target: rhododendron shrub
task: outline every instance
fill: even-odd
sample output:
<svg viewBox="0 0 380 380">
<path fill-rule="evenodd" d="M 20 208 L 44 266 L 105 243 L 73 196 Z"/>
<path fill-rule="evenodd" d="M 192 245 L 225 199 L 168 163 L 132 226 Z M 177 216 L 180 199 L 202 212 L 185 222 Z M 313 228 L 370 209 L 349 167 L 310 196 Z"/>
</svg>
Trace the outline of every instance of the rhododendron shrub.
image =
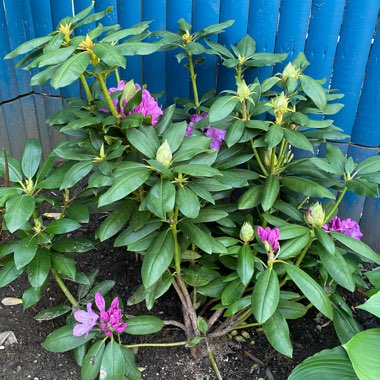
<svg viewBox="0 0 380 380">
<path fill-rule="evenodd" d="M 81 24 L 102 16 L 105 11 L 91 15 L 91 7 L 63 23 L 44 39 L 26 43 L 9 54 L 7 59 L 28 52 L 23 62 L 29 69 L 48 61 L 47 68 L 32 77 L 32 85 L 49 81 L 55 89 L 80 80 L 86 99 L 70 99 L 63 109 L 48 119 L 48 123 L 72 138 L 56 145 L 41 174 L 30 173 L 28 162 L 37 167 L 35 153 L 30 146 L 22 162 L 4 155 L 0 161 L 2 172 L 9 186 L 0 193 L 4 214 L 4 227 L 11 232 L 20 231 L 21 241 L 2 249 L 0 256 L 8 264 L 0 273 L 0 285 L 6 285 L 27 270 L 32 287 L 38 282 L 40 296 L 50 272 L 72 305 L 61 305 L 57 313 L 41 312 L 39 319 L 71 313 L 66 325 L 53 332 L 44 343 L 50 351 L 76 350 L 82 353 L 83 377 L 141 378 L 129 348 L 139 346 L 130 342 L 130 335 L 154 333 L 171 324 L 184 331 L 186 341 L 171 344 L 188 346 L 194 358 L 202 354 L 202 346 L 206 347 L 216 375 L 221 378 L 208 340 L 259 325 L 273 347 L 286 356 L 292 357 L 291 333 L 287 320 L 300 318 L 314 308 L 327 320 L 332 320 L 340 338 L 355 322 L 341 293 L 363 285 L 360 260 L 380 263 L 380 256 L 363 242 L 359 224 L 351 219 L 342 220 L 337 216 L 340 203 L 347 190 L 366 196 L 378 196 L 379 157 L 372 157 L 357 165 L 326 139 L 343 139 L 347 136 L 326 117 L 338 112 L 342 105 L 334 101 L 342 96 L 321 86 L 321 82 L 303 73 L 309 63 L 302 53 L 282 66 L 281 71 L 262 81 L 249 81 L 246 73 L 254 67 L 281 65 L 287 54 L 257 53 L 253 37 L 245 36 L 232 48 L 220 45 L 211 39 L 233 23 L 229 21 L 194 32 L 184 19 L 178 21 L 179 32 L 157 31 L 155 42 L 142 41 L 149 35 L 147 21 L 122 31 L 118 25 L 105 27 L 100 24 L 86 36 L 73 36 L 73 32 Z M 75 260 L 69 255 L 79 241 L 56 238 L 55 234 L 70 232 L 75 224 L 65 219 L 73 214 L 82 224 L 88 221 L 89 211 L 105 215 L 94 236 L 100 242 L 110 239 L 115 247 L 124 247 L 126 253 L 135 252 L 141 256 L 141 285 L 124 305 L 144 302 L 148 310 L 173 286 L 184 316 L 181 321 L 162 321 L 154 316 L 130 316 L 119 297 L 108 297 L 115 281 L 96 283 L 96 273 L 76 273 Z M 184 61 L 192 86 L 192 99 L 179 99 L 165 109 L 149 92 L 149 85 L 121 80 L 118 69 L 125 66 L 125 56 L 148 54 L 176 49 L 178 62 Z M 204 54 L 212 54 L 235 74 L 236 87 L 219 93 L 198 94 L 196 71 Z M 33 206 L 46 200 L 37 196 L 40 189 L 63 191 L 55 221 L 47 223 L 46 216 L 36 217 Z M 54 40 L 63 40 L 56 54 L 73 53 L 64 61 L 53 61 L 46 54 Z M 65 284 L 65 276 L 78 283 L 78 293 L 74 297 Z M 325 144 L 326 157 L 314 157 L 314 145 Z M 295 157 L 296 149 L 310 153 L 311 157 Z M 21 218 L 14 223 L 15 208 L 21 205 Z M 65 162 L 57 169 L 52 165 L 57 157 Z M 64 338 L 66 344 L 57 346 L 55 342 Z M 310 118 L 309 114 L 327 116 L 322 118 Z M 48 251 L 50 260 L 41 265 Z M 78 192 L 75 188 L 80 180 L 82 189 Z"/>
</svg>

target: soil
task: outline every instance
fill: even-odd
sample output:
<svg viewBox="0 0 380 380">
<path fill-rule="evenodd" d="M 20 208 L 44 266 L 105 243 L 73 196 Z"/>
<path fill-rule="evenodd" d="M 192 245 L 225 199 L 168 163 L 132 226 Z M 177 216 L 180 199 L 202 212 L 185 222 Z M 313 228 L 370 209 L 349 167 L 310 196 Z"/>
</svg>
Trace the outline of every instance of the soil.
<svg viewBox="0 0 380 380">
<path fill-rule="evenodd" d="M 243 342 L 243 337 L 228 337 L 211 342 L 218 366 L 223 378 L 228 380 L 249 379 L 286 380 L 293 368 L 307 357 L 323 349 L 339 345 L 332 324 L 321 318 L 311 309 L 304 318 L 289 322 L 294 351 L 293 359 L 286 358 L 272 349 L 262 332 L 252 328 L 247 330 L 251 338 Z M 52 321 L 38 322 L 33 318 L 39 310 L 63 303 L 65 298 L 52 280 L 46 295 L 36 306 L 23 311 L 22 305 L 12 306 L 0 305 L 0 333 L 4 331 L 13 331 L 19 343 L 7 345 L 0 352 L 0 379 L 17 380 L 80 380 L 80 369 L 70 352 L 58 354 L 45 351 L 41 344 L 49 333 L 64 324 L 64 316 Z M 142 371 L 142 379 L 155 379 L 176 380 L 180 379 L 211 380 L 215 379 L 208 357 L 196 361 L 192 359 L 188 348 L 181 347 L 170 348 L 149 348 L 139 349 L 136 356 L 137 365 Z M 114 290 L 126 301 L 138 287 L 140 264 L 135 255 L 120 249 L 113 248 L 111 240 L 97 246 L 93 251 L 78 256 L 78 269 L 87 273 L 98 264 L 100 268 L 99 280 L 112 279 L 116 281 Z M 129 307 L 127 312 L 132 315 L 149 314 L 156 315 L 163 319 L 173 319 L 180 320 L 180 305 L 174 292 L 168 291 L 156 304 L 150 312 L 146 311 L 144 303 Z M 169 327 L 157 334 L 144 337 L 127 336 L 128 344 L 144 342 L 173 342 L 187 340 L 180 329 Z M 20 297 L 28 285 L 26 276 L 24 275 L 6 287 L 0 289 L 0 301 L 5 297 Z M 374 326 L 377 321 L 368 318 L 368 314 L 361 312 L 358 319 L 366 328 Z M 354 307 L 363 302 L 364 296 L 358 292 L 347 301 Z M 80 231 L 81 235 L 91 237 L 95 228 L 94 223 Z"/>
</svg>

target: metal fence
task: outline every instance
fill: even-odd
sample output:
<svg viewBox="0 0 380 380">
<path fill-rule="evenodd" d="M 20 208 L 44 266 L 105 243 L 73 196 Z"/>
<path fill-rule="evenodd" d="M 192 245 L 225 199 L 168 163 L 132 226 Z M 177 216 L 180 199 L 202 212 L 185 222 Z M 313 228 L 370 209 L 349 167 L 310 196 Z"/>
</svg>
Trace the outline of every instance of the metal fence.
<svg viewBox="0 0 380 380">
<path fill-rule="evenodd" d="M 327 78 L 325 86 L 338 89 L 345 94 L 343 101 L 345 107 L 334 117 L 335 123 L 351 136 L 349 141 L 340 143 L 341 149 L 357 160 L 379 154 L 380 138 L 380 36 L 376 35 L 380 4 L 379 0 L 95 0 L 95 11 L 101 11 L 111 5 L 114 9 L 102 21 L 103 25 L 118 23 L 123 27 L 128 27 L 144 20 L 154 20 L 151 24 L 151 30 L 165 29 L 177 31 L 177 20 L 182 17 L 191 23 L 194 30 L 230 19 L 236 20 L 234 24 L 219 36 L 219 42 L 227 45 L 235 43 L 248 32 L 256 40 L 258 52 L 285 52 L 289 54 L 288 62 L 303 50 L 311 64 L 305 72 L 316 78 Z M 0 148 L 5 148 L 16 156 L 20 156 L 25 140 L 30 137 L 39 138 L 46 154 L 61 137 L 52 129 L 48 129 L 44 122 L 47 117 L 62 107 L 62 97 L 76 96 L 81 93 L 78 84 L 56 91 L 49 86 L 29 87 L 31 73 L 14 68 L 17 60 L 6 61 L 0 60 Z M 51 32 L 61 19 L 88 6 L 91 0 L 3 0 L 0 6 L 0 58 L 24 41 Z M 124 79 L 134 78 L 136 83 L 147 83 L 151 93 L 164 91 L 162 103 L 171 102 L 174 96 L 189 96 L 190 84 L 186 70 L 178 64 L 174 52 L 160 52 L 146 57 L 132 57 L 128 59 L 127 69 L 121 73 Z M 380 231 L 376 223 L 380 216 L 380 201 L 347 194 L 340 210 L 340 215 L 361 220 L 361 226 L 369 243 L 376 248 L 380 248 L 380 242 L 377 236 Z M 198 75 L 201 93 L 216 87 L 220 89 L 233 85 L 234 78 L 224 67 L 218 66 L 214 57 L 207 57 L 205 64 L 200 69 Z M 254 71 L 251 75 L 261 79 L 272 74 L 272 68 L 266 67 Z M 283 65 L 274 67 L 274 72 L 281 70 Z"/>
</svg>

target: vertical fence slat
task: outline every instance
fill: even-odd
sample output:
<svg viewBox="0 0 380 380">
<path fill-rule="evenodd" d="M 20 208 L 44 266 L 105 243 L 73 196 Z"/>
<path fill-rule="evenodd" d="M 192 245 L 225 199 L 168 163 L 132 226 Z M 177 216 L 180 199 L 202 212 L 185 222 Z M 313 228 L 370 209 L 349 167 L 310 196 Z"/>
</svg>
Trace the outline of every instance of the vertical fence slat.
<svg viewBox="0 0 380 380">
<path fill-rule="evenodd" d="M 140 0 L 135 0 L 126 2 L 125 0 L 118 0 L 117 5 L 118 17 L 118 21 L 122 28 L 126 28 L 136 24 L 141 21 L 141 4 Z M 122 69 L 120 72 L 122 78 L 127 80 L 134 79 L 136 83 L 142 83 L 142 58 L 137 56 L 135 57 L 127 57 L 127 65 L 126 70 Z"/>
<path fill-rule="evenodd" d="M 367 68 L 364 85 L 361 93 L 360 100 L 352 134 L 352 142 L 356 144 L 367 146 L 380 146 L 380 72 L 380 31 L 378 30 L 377 35 L 373 44 Z"/>
<path fill-rule="evenodd" d="M 248 27 L 248 34 L 256 40 L 256 44 L 257 52 L 264 52 L 273 53 L 275 49 L 275 45 L 279 12 L 281 0 L 251 0 L 250 5 Z M 271 76 L 272 71 L 272 67 L 262 67 L 247 72 L 246 77 L 251 80 L 257 77 L 261 81 Z"/>
<path fill-rule="evenodd" d="M 20 100 L 25 127 L 26 138 L 34 138 L 40 140 L 39 130 L 38 125 L 36 114 L 35 104 L 33 95 L 30 95 L 20 98 Z"/>
<path fill-rule="evenodd" d="M 26 141 L 26 135 L 24 127 L 24 122 L 20 100 L 17 99 L 2 105 L 5 118 L 5 123 L 8 133 L 9 140 L 11 147 L 12 156 L 19 158 L 22 156 L 23 148 Z"/>
<path fill-rule="evenodd" d="M 229 48 L 231 44 L 235 44 L 243 37 L 247 34 L 248 17 L 249 9 L 249 0 L 221 0 L 220 9 L 220 23 L 229 20 L 235 20 L 234 24 L 227 29 L 226 32 L 219 35 L 219 42 Z M 225 67 L 220 65 L 218 69 L 218 91 L 222 90 L 235 88 L 235 75 L 234 71 Z"/>
<path fill-rule="evenodd" d="M 0 22 L 1 30 L 3 31 L 0 35 L 0 73 L 1 71 L 0 79 L 0 102 L 2 102 L 17 97 L 17 87 L 9 84 L 16 82 L 16 78 L 14 64 L 14 60 L 3 60 L 2 58 L 11 50 L 9 42 L 9 38 L 8 33 L 12 30 L 7 30 L 7 24 L 5 16 L 5 12 L 3 2 L 0 5 Z"/>
<path fill-rule="evenodd" d="M 311 0 L 297 1 L 299 0 L 282 0 L 280 12 L 280 17 L 275 48 L 275 53 L 289 53 L 286 62 L 290 61 L 296 57 L 298 53 L 304 51 L 306 36 L 308 28 L 311 5 Z M 274 69 L 274 73 L 282 71 L 284 64 L 277 64 Z"/>
<path fill-rule="evenodd" d="M 50 0 L 52 21 L 52 26 L 54 30 L 59 26 L 59 22 L 64 18 L 72 15 L 72 0 L 62 0 L 58 1 L 54 0 Z M 76 97 L 80 96 L 80 91 L 79 82 L 77 81 L 67 87 L 60 89 L 61 95 L 65 97 Z"/>
<path fill-rule="evenodd" d="M 363 216 L 360 223 L 360 227 L 362 231 L 363 235 L 363 241 L 372 247 L 375 251 L 380 252 L 379 226 L 378 222 L 380 213 L 380 198 L 366 198 L 365 204 L 363 212 Z"/>
<path fill-rule="evenodd" d="M 324 0 L 313 0 L 307 41 L 306 42 L 305 54 L 311 65 L 304 71 L 311 76 L 320 79 L 326 76 L 327 80 L 324 86 L 328 87 L 330 80 L 331 72 L 334 61 L 338 38 L 342 22 L 345 4 L 345 0 L 326 1 Z"/>
<path fill-rule="evenodd" d="M 364 1 L 348 0 L 346 6 L 345 12 L 334 64 L 332 82 L 331 88 L 338 89 L 345 95 L 342 102 L 346 105 L 338 114 L 333 116 L 336 125 L 344 130 L 345 133 L 351 135 L 353 124 L 368 57 L 372 38 L 377 19 L 379 8 L 379 0 Z"/>
<path fill-rule="evenodd" d="M 113 8 L 112 12 L 108 13 L 104 18 L 99 21 L 102 25 L 106 26 L 113 25 L 117 23 L 117 0 L 96 0 L 95 5 L 95 12 L 99 12 L 103 11 L 109 7 L 112 6 Z"/>
<path fill-rule="evenodd" d="M 40 140 L 42 147 L 44 157 L 47 157 L 50 153 L 52 148 L 50 145 L 50 141 L 48 129 L 45 122 L 47 117 L 46 118 L 46 113 L 44 99 L 44 95 L 37 94 L 33 96 L 34 98 L 36 113 L 37 120 L 40 136 Z"/>
<path fill-rule="evenodd" d="M 52 19 L 51 14 L 50 4 L 50 0 L 30 0 L 33 22 L 34 27 L 35 37 L 45 36 L 53 31 Z M 57 90 L 51 87 L 49 83 L 42 86 L 42 91 L 49 94 L 56 95 L 60 95 L 60 89 Z"/>
<path fill-rule="evenodd" d="M 211 0 L 207 1 L 201 0 L 193 0 L 193 21 L 192 23 L 194 31 L 198 31 L 208 26 L 219 22 L 219 18 L 220 0 Z M 215 57 L 207 55 L 205 58 L 205 62 L 197 67 L 197 83 L 199 95 L 201 96 L 212 89 L 216 87 L 216 76 L 217 70 Z M 211 37 L 210 40 L 217 41 L 217 37 Z"/>
<path fill-rule="evenodd" d="M 175 55 L 184 51 L 176 48 L 176 50 L 166 52 L 166 74 L 167 78 L 166 95 L 166 104 L 172 104 L 174 97 L 180 97 L 185 98 L 189 97 L 189 72 L 183 65 L 187 60 L 183 60 L 179 65 L 175 56 Z M 178 28 L 177 22 L 179 18 L 184 18 L 188 23 L 192 23 L 192 0 L 182 0 L 180 7 L 177 0 L 167 0 L 167 29 L 173 32 L 177 32 Z"/>
<path fill-rule="evenodd" d="M 165 52 L 158 52 L 151 55 L 143 57 L 143 82 L 148 85 L 148 90 L 152 93 L 158 93 L 162 91 L 166 91 L 165 59 Z M 142 20 L 154 20 L 151 24 L 151 30 L 166 30 L 166 0 L 143 0 L 142 5 Z"/>
<path fill-rule="evenodd" d="M 1 150 L 4 149 L 9 152 L 10 152 L 10 146 L 7 129 L 7 126 L 3 110 L 3 106 L 0 106 L 0 148 Z"/>
<path fill-rule="evenodd" d="M 11 48 L 11 50 L 15 49 L 17 46 L 26 41 L 25 32 L 23 22 L 23 18 L 21 17 L 22 11 L 22 0 L 4 0 L 5 9 L 7 22 L 8 24 L 8 29 L 10 29 L 9 37 Z M 18 92 L 18 95 L 22 95 L 31 92 L 30 81 L 30 72 L 23 70 L 18 70 L 16 76 Z M 22 59 L 18 57 L 13 60 L 14 63 L 16 63 Z"/>
<path fill-rule="evenodd" d="M 44 100 L 46 114 L 46 118 L 47 118 L 53 115 L 61 109 L 63 104 L 61 98 L 47 96 L 43 96 Z M 55 147 L 58 142 L 62 141 L 67 140 L 67 136 L 59 133 L 56 127 L 48 126 L 45 122 L 42 127 L 48 130 L 50 142 L 51 147 Z"/>
</svg>

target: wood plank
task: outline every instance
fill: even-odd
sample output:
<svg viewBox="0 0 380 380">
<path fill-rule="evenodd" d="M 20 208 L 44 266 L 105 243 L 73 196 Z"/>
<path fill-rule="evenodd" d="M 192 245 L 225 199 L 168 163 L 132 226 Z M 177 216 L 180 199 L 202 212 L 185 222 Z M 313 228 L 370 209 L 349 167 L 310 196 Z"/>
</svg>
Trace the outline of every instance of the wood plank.
<svg viewBox="0 0 380 380">
<path fill-rule="evenodd" d="M 0 148 L 1 150 L 5 149 L 8 152 L 10 152 L 10 147 L 8 135 L 7 131 L 7 127 L 5 117 L 3 110 L 3 106 L 0 105 Z"/>
<path fill-rule="evenodd" d="M 361 93 L 360 100 L 355 120 L 352 136 L 352 142 L 356 144 L 375 147 L 380 145 L 380 121 L 379 117 L 380 111 L 380 36 L 378 32 L 372 47 L 371 52 L 367 67 L 364 84 Z"/>
<path fill-rule="evenodd" d="M 185 58 L 179 65 L 175 56 L 175 55 L 183 52 L 182 48 L 166 52 L 166 71 L 167 81 L 165 99 L 167 104 L 172 104 L 174 100 L 174 97 L 188 98 L 190 90 L 189 71 L 183 65 L 188 62 Z M 179 28 L 177 22 L 180 18 L 184 18 L 188 23 L 192 23 L 192 0 L 181 0 L 180 6 L 176 0 L 167 0 L 167 29 L 173 32 L 177 32 Z M 199 70 L 200 66 L 199 65 L 195 67 Z"/>
<path fill-rule="evenodd" d="M 25 124 L 24 126 L 27 139 L 32 138 L 36 138 L 34 139 L 40 140 L 40 138 L 37 119 L 34 99 L 34 95 L 30 95 L 20 98 L 20 102 L 22 110 L 23 118 Z"/>
<path fill-rule="evenodd" d="M 47 118 L 54 115 L 57 112 L 62 109 L 63 104 L 61 98 L 46 96 L 43 97 L 45 105 L 46 117 Z M 48 130 L 50 142 L 51 149 L 53 150 L 55 146 L 56 146 L 58 142 L 67 140 L 67 138 L 64 134 L 59 134 L 57 127 L 45 125 Z"/>
<path fill-rule="evenodd" d="M 338 114 L 331 117 L 335 120 L 334 124 L 343 129 L 346 134 L 351 135 L 357 106 L 359 98 L 366 67 L 379 9 L 379 0 L 361 1 L 348 0 L 346 5 L 342 27 L 334 64 L 332 82 L 331 88 L 339 89 L 341 93 L 345 94 L 343 101 L 345 106 Z"/>
<path fill-rule="evenodd" d="M 378 222 L 380 213 L 380 198 L 367 198 L 364 205 L 363 214 L 360 223 L 360 227 L 362 231 L 363 235 L 362 240 L 373 248 L 375 251 L 380 252 L 379 226 Z"/>
<path fill-rule="evenodd" d="M 38 125 L 40 137 L 40 141 L 42 146 L 43 154 L 45 158 L 50 154 L 51 150 L 49 134 L 48 127 L 46 124 L 46 113 L 44 99 L 44 95 L 36 94 L 38 95 L 33 95 L 35 104 L 36 114 Z"/>
</svg>

